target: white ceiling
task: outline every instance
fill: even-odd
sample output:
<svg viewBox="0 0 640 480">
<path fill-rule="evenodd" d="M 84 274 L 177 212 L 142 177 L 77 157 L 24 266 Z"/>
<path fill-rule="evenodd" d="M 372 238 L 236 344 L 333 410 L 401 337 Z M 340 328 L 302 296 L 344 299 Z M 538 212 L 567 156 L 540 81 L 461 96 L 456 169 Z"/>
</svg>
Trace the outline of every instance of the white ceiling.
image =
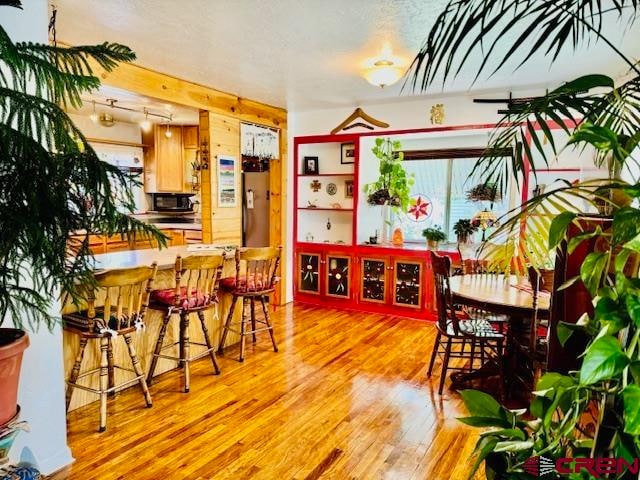
<svg viewBox="0 0 640 480">
<path fill-rule="evenodd" d="M 376 54 L 385 41 L 389 41 L 397 54 L 412 59 L 447 0 L 181 0 L 58 0 L 58 39 L 74 44 L 109 41 L 123 43 L 131 47 L 138 55 L 137 64 L 238 95 L 296 111 L 388 101 L 401 95 L 399 84 L 382 89 L 369 85 L 362 77 L 362 62 Z M 524 87 L 553 87 L 580 74 L 596 72 L 619 76 L 626 72 L 624 65 L 602 42 L 584 48 L 577 54 L 567 53 L 549 69 L 549 60 L 541 58 L 514 72 L 509 69 L 473 85 L 474 90 L 517 89 Z M 636 58 L 640 57 L 640 28 L 637 23 L 627 33 L 612 18 L 605 29 L 608 39 Z M 469 90 L 473 72 L 467 71 L 443 89 L 446 94 Z M 438 87 L 428 93 L 437 94 L 444 92 Z M 403 91 L 402 96 L 409 96 L 413 92 Z"/>
</svg>

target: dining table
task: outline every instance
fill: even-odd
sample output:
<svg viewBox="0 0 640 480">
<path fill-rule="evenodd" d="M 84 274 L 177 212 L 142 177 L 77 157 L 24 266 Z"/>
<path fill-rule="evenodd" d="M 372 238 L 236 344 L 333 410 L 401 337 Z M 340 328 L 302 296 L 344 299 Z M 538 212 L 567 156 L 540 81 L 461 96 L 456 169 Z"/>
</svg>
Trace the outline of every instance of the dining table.
<svg viewBox="0 0 640 480">
<path fill-rule="evenodd" d="M 504 382 L 508 391 L 513 391 L 516 384 L 524 378 L 531 377 L 530 358 L 526 355 L 533 324 L 534 310 L 538 319 L 549 319 L 551 298 L 548 292 L 540 291 L 535 302 L 533 292 L 527 277 L 521 276 L 484 273 L 480 274 L 461 275 L 450 277 L 450 287 L 453 303 L 495 314 L 507 315 L 508 319 L 507 338 L 505 344 L 504 364 L 500 370 L 504 375 Z M 467 388 L 477 379 L 495 376 L 497 372 L 496 365 L 490 365 L 491 361 L 479 369 L 468 373 L 460 373 L 454 379 L 454 388 Z"/>
</svg>

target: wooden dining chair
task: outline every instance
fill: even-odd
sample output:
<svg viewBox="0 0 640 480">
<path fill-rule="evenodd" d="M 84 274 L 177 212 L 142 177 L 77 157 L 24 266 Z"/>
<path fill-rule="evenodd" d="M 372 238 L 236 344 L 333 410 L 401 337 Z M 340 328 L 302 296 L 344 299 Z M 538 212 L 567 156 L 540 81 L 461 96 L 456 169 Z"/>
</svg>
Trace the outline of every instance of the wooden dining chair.
<svg viewBox="0 0 640 480">
<path fill-rule="evenodd" d="M 222 354 L 228 333 L 232 331 L 240 335 L 240 349 L 239 362 L 244 361 L 245 337 L 251 335 L 254 345 L 257 341 L 256 332 L 268 331 L 270 336 L 274 352 L 278 351 L 267 303 L 269 295 L 273 293 L 279 280 L 278 271 L 282 247 L 263 247 L 261 248 L 240 248 L 236 250 L 235 258 L 236 262 L 236 276 L 225 278 L 221 281 L 221 288 L 233 296 L 231 306 L 224 327 L 218 353 Z M 233 316 L 238 299 L 242 299 L 242 314 L 238 331 L 232 328 Z M 262 319 L 256 316 L 255 301 L 259 300 L 262 307 L 263 315 Z M 246 317 L 247 306 L 250 306 L 250 316 Z M 261 323 L 263 327 L 258 328 L 257 323 Z"/>
<path fill-rule="evenodd" d="M 95 284 L 87 287 L 86 309 L 63 315 L 63 324 L 66 331 L 79 336 L 80 344 L 73 367 L 67 382 L 66 399 L 66 409 L 70 407 L 73 391 L 77 388 L 97 394 L 100 399 L 100 432 L 106 431 L 107 395 L 132 384 L 139 383 L 147 406 L 152 407 L 152 401 L 142 368 L 134 347 L 132 333 L 144 330 L 144 322 L 153 281 L 158 267 L 154 262 L 153 266 L 111 270 L 95 274 Z M 85 351 L 89 341 L 99 341 L 100 349 L 100 364 L 99 368 L 81 372 Z M 119 338 L 124 339 L 133 369 L 115 365 L 113 343 Z M 95 388 L 79 383 L 79 379 L 99 372 L 99 387 Z M 115 384 L 115 369 L 133 373 L 134 377 L 120 384 Z M 97 299 L 103 304 L 98 306 Z"/>
<path fill-rule="evenodd" d="M 446 376 L 447 370 L 473 370 L 477 348 L 481 362 L 484 365 L 486 354 L 493 354 L 496 358 L 498 365 L 502 366 L 504 335 L 498 332 L 487 320 L 473 318 L 464 313 L 457 310 L 453 302 L 449 280 L 451 264 L 449 257 L 438 255 L 434 252 L 430 252 L 432 269 L 434 276 L 437 310 L 436 336 L 429 364 L 428 374 L 430 378 L 437 355 L 443 355 L 442 368 L 438 392 L 442 394 Z M 449 365 L 451 358 L 459 358 L 468 360 L 468 364 L 461 367 Z M 501 380 L 500 391 L 502 395 L 504 374 L 500 371 Z M 465 351 L 466 344 L 470 346 L 470 351 Z M 459 350 L 454 350 L 453 346 L 461 346 Z"/>
<path fill-rule="evenodd" d="M 147 377 L 147 383 L 151 385 L 159 357 L 176 361 L 178 367 L 183 367 L 184 392 L 188 393 L 190 389 L 190 363 L 198 359 L 208 356 L 211 360 L 215 375 L 219 374 L 220 370 L 215 357 L 215 348 L 211 341 L 205 320 L 204 311 L 217 308 L 218 302 L 217 294 L 225 256 L 225 252 L 215 255 L 196 255 L 185 257 L 177 256 L 174 269 L 175 275 L 175 284 L 173 288 L 152 291 L 150 308 L 163 311 L 165 315 L 159 332 Z M 172 344 L 164 345 L 164 339 L 169 323 L 174 314 L 180 317 L 179 340 Z M 190 317 L 191 313 L 196 313 L 199 319 L 205 344 L 192 341 L 189 336 L 189 329 Z M 179 348 L 178 356 L 161 353 L 164 349 L 175 348 L 176 344 Z M 202 350 L 194 354 L 191 349 L 194 345 Z"/>
</svg>

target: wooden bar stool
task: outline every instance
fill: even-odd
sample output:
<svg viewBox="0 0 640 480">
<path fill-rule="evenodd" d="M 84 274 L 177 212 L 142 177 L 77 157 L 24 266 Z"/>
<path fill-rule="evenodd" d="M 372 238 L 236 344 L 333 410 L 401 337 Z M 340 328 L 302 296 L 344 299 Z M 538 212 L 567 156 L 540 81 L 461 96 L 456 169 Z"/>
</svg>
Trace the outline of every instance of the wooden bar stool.
<svg viewBox="0 0 640 480">
<path fill-rule="evenodd" d="M 151 385 L 158 358 L 163 358 L 177 361 L 178 368 L 183 367 L 184 392 L 188 394 L 190 387 L 190 362 L 206 356 L 210 356 L 216 376 L 220 373 L 215 354 L 215 347 L 212 346 L 205 320 L 204 311 L 210 309 L 216 308 L 218 303 L 217 293 L 225 257 L 224 253 L 217 255 L 196 255 L 183 258 L 178 255 L 175 265 L 175 288 L 156 290 L 151 293 L 150 308 L 163 311 L 165 314 L 155 347 L 147 378 L 147 384 Z M 169 345 L 163 345 L 164 339 L 170 319 L 175 314 L 180 316 L 179 341 Z M 196 312 L 200 321 L 205 343 L 192 342 L 189 337 L 189 315 Z M 175 347 L 179 345 L 179 356 L 161 354 L 164 349 Z M 191 348 L 194 344 L 205 349 L 195 355 L 191 355 Z"/>
<path fill-rule="evenodd" d="M 224 327 L 218 353 L 222 354 L 227 335 L 230 330 L 240 335 L 240 362 L 244 361 L 245 337 L 250 334 L 255 345 L 257 332 L 268 331 L 270 335 L 274 352 L 278 351 L 268 310 L 267 302 L 269 294 L 275 291 L 275 287 L 279 280 L 277 273 L 282 247 L 264 247 L 262 248 L 249 248 L 237 249 L 235 254 L 236 266 L 236 276 L 225 278 L 221 281 L 221 289 L 233 295 L 231 306 Z M 242 298 L 242 317 L 239 331 L 231 328 L 234 311 L 239 298 Z M 255 311 L 255 299 L 260 301 L 264 315 L 263 319 L 256 318 Z M 250 318 L 246 318 L 246 305 L 250 304 Z M 265 327 L 257 328 L 257 323 L 262 323 Z M 249 321 L 251 322 L 250 330 L 246 329 Z"/>
<path fill-rule="evenodd" d="M 77 388 L 100 395 L 100 432 L 106 430 L 107 396 L 124 387 L 139 382 L 148 408 L 153 405 L 143 371 L 133 345 L 132 333 L 144 328 L 143 322 L 147 309 L 150 294 L 157 267 L 155 263 L 150 267 L 140 267 L 107 271 L 95 275 L 96 284 L 87 288 L 87 310 L 63 315 L 64 329 L 80 336 L 80 345 L 73 368 L 67 382 L 66 399 L 66 407 L 68 411 L 74 389 Z M 100 367 L 81 373 L 80 371 L 86 347 L 90 340 L 100 340 Z M 123 338 L 128 350 L 132 365 L 132 370 L 114 364 L 113 339 Z M 80 378 L 99 372 L 100 387 L 96 389 L 77 383 Z M 117 385 L 115 383 L 115 368 L 134 373 L 135 377 Z M 104 300 L 104 305 L 96 306 L 96 297 Z"/>
</svg>

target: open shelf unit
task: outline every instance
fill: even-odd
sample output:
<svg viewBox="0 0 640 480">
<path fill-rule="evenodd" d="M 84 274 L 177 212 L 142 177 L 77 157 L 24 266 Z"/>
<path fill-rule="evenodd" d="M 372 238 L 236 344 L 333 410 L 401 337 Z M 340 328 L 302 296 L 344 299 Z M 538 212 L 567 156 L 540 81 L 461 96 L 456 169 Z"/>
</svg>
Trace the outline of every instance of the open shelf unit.
<svg viewBox="0 0 640 480">
<path fill-rule="evenodd" d="M 355 240 L 355 211 L 357 204 L 357 180 L 358 144 L 356 136 L 340 135 L 323 139 L 295 138 L 294 143 L 295 174 L 294 183 L 294 194 L 295 214 L 294 223 L 295 241 L 326 245 L 353 245 Z M 354 163 L 342 163 L 343 144 L 353 144 L 353 155 L 348 159 Z M 314 157 L 317 174 L 304 173 L 305 157 Z"/>
</svg>

